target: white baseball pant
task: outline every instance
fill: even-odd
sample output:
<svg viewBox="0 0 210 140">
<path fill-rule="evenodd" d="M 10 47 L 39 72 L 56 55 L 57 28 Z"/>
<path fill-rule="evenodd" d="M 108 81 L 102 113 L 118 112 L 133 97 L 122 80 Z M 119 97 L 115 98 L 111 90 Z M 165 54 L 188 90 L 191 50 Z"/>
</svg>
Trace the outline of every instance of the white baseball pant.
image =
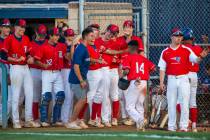
<svg viewBox="0 0 210 140">
<path fill-rule="evenodd" d="M 62 122 L 67 123 L 71 117 L 73 109 L 73 93 L 71 89 L 70 90 L 70 86 L 68 80 L 69 75 L 70 71 L 70 69 L 63 69 L 61 70 L 64 86 L 65 98 L 64 102 L 62 106 L 61 114 L 61 118 Z"/>
<path fill-rule="evenodd" d="M 90 112 L 90 116 L 92 112 L 92 106 L 93 102 L 96 103 L 102 103 L 103 95 L 104 91 L 103 84 L 103 75 L 104 77 L 102 70 L 103 69 L 99 69 L 95 70 L 89 70 L 87 74 L 87 78 L 88 84 L 89 89 L 87 95 L 87 101 L 89 106 Z"/>
<path fill-rule="evenodd" d="M 104 91 L 102 105 L 102 110 L 101 115 L 102 113 L 102 120 L 105 124 L 105 122 L 110 122 L 111 120 L 111 105 L 109 96 L 110 82 L 110 71 L 109 67 L 103 67 L 102 69 L 101 67 L 103 78 L 102 76 L 103 80 L 102 78 L 102 84 L 100 84 L 104 86 L 103 89 L 104 87 L 103 93 Z"/>
<path fill-rule="evenodd" d="M 168 130 L 172 130 L 173 131 L 177 129 L 176 124 L 176 106 L 178 98 L 181 106 L 181 114 L 180 121 L 179 126 L 180 124 L 180 129 L 185 130 L 187 130 L 189 117 L 189 109 L 190 91 L 190 86 L 189 79 L 188 75 L 184 75 L 176 76 L 168 75 L 167 93 L 168 111 L 169 117 L 168 126 Z"/>
<path fill-rule="evenodd" d="M 137 123 L 137 122 L 145 120 L 144 119 L 144 102 L 145 98 L 144 91 L 147 87 L 147 81 L 143 80 L 140 81 L 142 82 L 138 85 L 135 84 L 135 80 L 132 80 L 129 87 L 128 86 L 128 91 L 125 95 L 126 103 L 126 110 L 128 113 L 128 114 L 131 118 L 132 119 Z"/>
<path fill-rule="evenodd" d="M 33 82 L 32 78 L 28 65 L 11 65 L 10 70 L 10 74 L 12 93 L 12 113 L 13 123 L 18 123 L 19 121 L 19 99 L 22 86 L 23 86 L 25 95 L 25 121 L 29 121 L 32 120 L 32 111 L 33 93 Z"/>
<path fill-rule="evenodd" d="M 196 100 L 196 96 L 197 90 L 198 80 L 197 73 L 195 72 L 189 72 L 188 77 L 189 75 L 190 83 L 190 108 L 197 108 Z"/>
<path fill-rule="evenodd" d="M 33 94 L 34 92 L 33 98 L 33 102 L 39 103 L 41 99 L 42 80 L 41 77 L 42 79 L 42 71 L 39 69 L 34 68 L 30 68 L 31 73 L 33 81 Z"/>
<path fill-rule="evenodd" d="M 128 90 L 123 90 L 119 89 L 119 100 L 120 98 L 119 102 L 120 100 L 121 115 L 122 119 L 124 119 L 128 118 L 128 114 L 126 110 L 126 106 L 125 95 L 127 94 Z"/>
<path fill-rule="evenodd" d="M 118 81 L 119 79 L 118 68 L 112 68 L 114 69 L 110 69 L 110 91 L 109 89 L 110 97 L 111 101 L 118 101 L 119 99 L 119 94 Z"/>
</svg>

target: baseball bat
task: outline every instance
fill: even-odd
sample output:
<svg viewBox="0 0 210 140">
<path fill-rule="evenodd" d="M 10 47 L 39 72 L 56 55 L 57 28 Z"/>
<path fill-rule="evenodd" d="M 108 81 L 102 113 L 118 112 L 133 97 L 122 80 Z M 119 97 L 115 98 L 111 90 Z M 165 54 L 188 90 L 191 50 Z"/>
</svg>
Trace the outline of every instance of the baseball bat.
<svg viewBox="0 0 210 140">
<path fill-rule="evenodd" d="M 168 119 L 168 113 L 166 114 L 165 115 L 162 121 L 161 122 L 160 126 L 158 127 L 163 128 L 164 128 L 165 125 Z"/>
</svg>

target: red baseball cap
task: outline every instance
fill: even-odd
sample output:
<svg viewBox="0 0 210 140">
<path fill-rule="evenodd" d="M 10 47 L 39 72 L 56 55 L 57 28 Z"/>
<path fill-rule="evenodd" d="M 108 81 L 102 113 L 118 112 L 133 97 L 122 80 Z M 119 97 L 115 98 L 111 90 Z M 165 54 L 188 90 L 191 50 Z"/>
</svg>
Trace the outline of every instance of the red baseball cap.
<svg viewBox="0 0 210 140">
<path fill-rule="evenodd" d="M 100 25 L 96 23 L 90 25 L 87 27 L 95 28 L 99 30 L 100 29 Z"/>
<path fill-rule="evenodd" d="M 45 25 L 44 24 L 40 24 L 37 29 L 36 31 L 38 35 L 42 37 L 46 37 L 47 33 L 47 29 Z"/>
<path fill-rule="evenodd" d="M 178 28 L 173 28 L 171 32 L 171 36 L 183 36 L 183 32 Z"/>
<path fill-rule="evenodd" d="M 134 27 L 133 21 L 129 20 L 127 20 L 123 23 L 123 27 Z"/>
<path fill-rule="evenodd" d="M 107 28 L 107 31 L 109 31 L 114 34 L 119 33 L 119 27 L 118 26 L 114 24 L 110 24 Z"/>
<path fill-rule="evenodd" d="M 9 19 L 3 19 L 1 23 L 1 26 L 7 26 L 7 27 L 11 26 L 11 24 Z"/>
<path fill-rule="evenodd" d="M 66 30 L 65 29 L 64 35 L 65 37 L 74 36 L 75 34 L 74 35 L 74 30 L 70 28 Z"/>
<path fill-rule="evenodd" d="M 49 30 L 49 35 L 53 35 L 52 36 L 54 35 L 59 36 L 60 34 L 59 33 L 59 29 L 55 27 Z"/>
<path fill-rule="evenodd" d="M 18 19 L 17 21 L 16 19 L 15 26 L 19 26 L 23 28 L 27 27 L 26 26 L 26 21 L 23 19 Z"/>
</svg>

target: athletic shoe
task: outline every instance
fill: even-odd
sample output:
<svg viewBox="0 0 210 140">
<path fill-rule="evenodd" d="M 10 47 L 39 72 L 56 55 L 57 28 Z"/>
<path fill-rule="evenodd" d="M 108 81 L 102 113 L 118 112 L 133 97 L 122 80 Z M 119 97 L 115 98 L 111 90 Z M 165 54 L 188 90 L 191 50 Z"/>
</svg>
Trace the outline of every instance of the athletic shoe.
<svg viewBox="0 0 210 140">
<path fill-rule="evenodd" d="M 44 127 L 49 127 L 51 125 L 49 123 L 45 122 L 41 122 L 41 126 Z"/>
<path fill-rule="evenodd" d="M 78 126 L 76 121 L 73 122 L 65 124 L 65 127 L 71 129 L 79 130 L 82 129 L 80 126 Z"/>
<path fill-rule="evenodd" d="M 88 124 L 87 126 L 82 118 L 80 121 L 79 119 L 77 123 L 78 125 L 79 126 L 84 129 L 87 129 L 88 128 Z"/>
<path fill-rule="evenodd" d="M 113 118 L 112 121 L 112 125 L 114 126 L 118 126 L 118 120 L 115 118 Z"/>
<path fill-rule="evenodd" d="M 131 119 L 123 119 L 123 124 L 129 126 L 131 126 L 135 124 L 135 122 Z"/>
<path fill-rule="evenodd" d="M 25 121 L 24 127 L 29 128 L 37 128 L 42 126 L 38 123 L 33 121 L 27 121 L 26 123 Z"/>
<path fill-rule="evenodd" d="M 197 133 L 198 132 L 197 128 L 192 128 L 192 132 Z"/>
<path fill-rule="evenodd" d="M 93 120 L 89 120 L 88 124 L 95 127 L 102 128 L 105 126 L 100 122 L 102 121 Z"/>
<path fill-rule="evenodd" d="M 103 123 L 105 127 L 107 127 L 111 128 L 112 126 L 110 122 L 105 122 Z"/>
<path fill-rule="evenodd" d="M 13 123 L 13 127 L 14 129 L 18 129 L 22 128 L 22 127 L 18 121 L 17 123 Z"/>
<path fill-rule="evenodd" d="M 139 130 L 144 131 L 145 131 L 146 121 L 144 120 L 140 120 L 136 123 L 137 131 L 141 131 Z"/>
<path fill-rule="evenodd" d="M 52 124 L 53 126 L 62 127 L 63 125 L 64 124 L 60 121 L 57 122 Z"/>
</svg>

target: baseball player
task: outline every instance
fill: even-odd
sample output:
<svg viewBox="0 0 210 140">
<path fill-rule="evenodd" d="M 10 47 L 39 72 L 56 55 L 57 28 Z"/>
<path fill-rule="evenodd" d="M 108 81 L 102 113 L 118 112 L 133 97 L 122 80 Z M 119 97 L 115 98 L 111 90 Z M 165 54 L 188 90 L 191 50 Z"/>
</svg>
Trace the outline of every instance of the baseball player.
<svg viewBox="0 0 210 140">
<path fill-rule="evenodd" d="M 12 93 L 12 112 L 13 124 L 13 128 L 21 128 L 19 116 L 18 106 L 21 89 L 22 85 L 24 87 L 25 99 L 25 122 L 24 126 L 27 127 L 39 127 L 41 126 L 37 123 L 33 121 L 32 114 L 33 93 L 33 83 L 30 71 L 28 66 L 27 63 L 31 64 L 33 62 L 29 54 L 29 49 L 30 51 L 29 44 L 29 39 L 28 37 L 24 35 L 26 25 L 26 21 L 22 19 L 20 19 L 16 21 L 14 34 L 10 35 L 9 37 L 5 39 L 3 48 L 1 49 L 7 53 L 7 59 L 11 65 L 10 70 L 10 74 Z"/>
<path fill-rule="evenodd" d="M 8 114 L 10 115 L 12 108 L 12 102 L 11 91 L 9 71 L 9 66 L 7 61 L 6 60 L 6 53 L 3 51 L 1 51 L 2 46 L 3 48 L 4 41 L 10 34 L 11 28 L 10 30 L 11 24 L 9 19 L 4 19 L 1 21 L 0 28 L 0 33 L 1 31 L 0 38 L 0 62 L 4 63 L 5 65 L 6 63 L 8 75 Z M 0 71 L 0 88 L 1 90 L 2 74 L 1 69 Z M 1 121 L 2 121 L 0 118 L 0 123 L 1 125 Z M 1 112 L 0 115 L 1 116 L 2 116 L 1 114 L 2 112 L 0 111 Z M 0 96 L 2 96 L 1 94 Z"/>
<path fill-rule="evenodd" d="M 189 61 L 195 63 L 197 63 L 201 61 L 203 57 L 204 57 L 208 54 L 208 50 L 206 48 L 205 50 L 201 52 L 199 57 L 195 55 L 195 54 L 190 48 L 185 46 L 181 44 L 183 38 L 183 34 L 180 29 L 176 28 L 172 30 L 171 35 L 171 42 L 170 46 L 163 50 L 161 55 L 160 58 L 158 66 L 160 67 L 160 89 L 164 91 L 164 82 L 165 72 L 168 77 L 167 90 L 168 114 L 169 114 L 168 129 L 170 131 L 176 131 L 177 127 L 176 126 L 176 105 L 178 97 L 180 100 L 181 109 L 180 126 L 180 131 L 184 131 L 184 132 L 188 131 L 189 110 L 190 92 L 190 86 L 188 74 L 189 72 L 188 65 Z"/>
<path fill-rule="evenodd" d="M 106 64 L 102 64 L 102 72 L 104 76 L 103 77 L 104 95 L 102 105 L 102 120 L 105 126 L 107 127 L 111 127 L 110 121 L 111 113 L 111 106 L 109 97 L 110 95 L 113 102 L 112 109 L 113 107 L 113 114 L 112 125 L 117 125 L 117 118 L 119 110 L 119 103 L 117 82 L 118 80 L 118 64 L 114 66 L 113 67 L 112 77 L 111 75 L 110 68 L 112 64 L 114 54 L 115 56 L 125 52 L 127 50 L 121 50 L 114 48 L 117 46 L 115 41 L 111 40 L 111 38 L 112 38 L 119 33 L 119 27 L 115 25 L 112 24 L 107 27 L 107 28 L 104 35 L 95 40 L 95 44 L 100 53 L 101 58 L 106 62 Z M 113 85 L 113 82 L 111 87 L 110 88 L 111 83 L 110 79 L 111 80 L 116 82 Z M 106 90 L 109 89 L 111 90 Z"/>
<path fill-rule="evenodd" d="M 65 39 L 65 43 L 67 47 L 67 53 L 66 55 L 68 59 L 64 59 L 64 66 L 62 70 L 61 69 L 63 80 L 64 80 L 64 84 L 65 98 L 64 103 L 62 107 L 61 115 L 61 119 L 63 123 L 68 123 L 69 119 L 71 116 L 73 108 L 73 93 L 70 88 L 68 80 L 68 78 L 71 68 L 71 62 L 70 64 L 71 58 L 71 48 L 73 44 L 73 40 L 75 35 L 74 32 L 74 30 L 69 28 L 70 29 L 65 30 L 64 35 Z"/>
<path fill-rule="evenodd" d="M 65 57 L 66 51 L 66 47 L 64 44 L 58 43 L 59 36 L 59 32 L 58 28 L 54 28 L 49 31 L 49 39 L 47 45 L 42 46 L 37 52 L 34 57 L 36 59 L 35 63 L 41 67 L 42 67 L 42 93 L 40 109 L 41 119 L 41 124 L 43 127 L 47 127 L 51 125 L 47 122 L 48 116 L 48 109 L 50 102 L 52 99 L 52 94 L 53 92 L 55 95 L 55 103 L 53 109 L 53 118 L 52 122 L 54 126 L 59 126 L 63 125 L 61 121 L 61 110 L 65 97 L 63 81 L 62 77 L 61 70 L 63 67 L 63 61 Z M 52 92 L 52 88 L 54 91 Z"/>
<path fill-rule="evenodd" d="M 198 80 L 197 73 L 199 70 L 199 65 L 194 63 L 189 63 L 189 74 L 188 74 L 190 81 L 190 119 L 192 122 L 192 130 L 193 132 L 197 132 L 196 126 L 197 118 L 197 112 L 196 95 L 198 83 Z M 202 51 L 202 48 L 200 46 L 196 45 L 194 45 L 194 40 L 195 40 L 192 29 L 188 28 L 187 28 L 183 30 L 183 45 L 190 48 L 198 57 Z"/>
<path fill-rule="evenodd" d="M 29 65 L 33 81 L 33 94 L 34 92 L 33 99 L 33 109 L 32 107 L 33 114 L 33 118 L 34 120 L 38 120 L 39 118 L 39 103 L 41 98 L 42 80 L 41 71 L 41 67 L 35 64 L 30 64 L 32 65 Z M 31 40 L 30 46 L 31 50 L 30 49 L 30 54 L 33 58 L 38 50 L 47 44 L 47 40 L 45 39 L 47 34 L 47 29 L 45 25 L 41 24 L 36 28 L 35 33 L 35 37 L 32 42 Z"/>
<path fill-rule="evenodd" d="M 118 38 L 120 41 L 121 39 L 122 48 L 127 49 L 128 47 L 128 43 L 132 40 L 136 40 L 138 43 L 139 47 L 139 51 L 142 53 L 144 52 L 144 48 L 143 44 L 142 39 L 138 37 L 133 35 L 134 26 L 133 21 L 129 20 L 125 20 L 127 21 L 124 21 L 123 26 L 123 35 Z M 127 90 L 123 90 L 119 89 L 120 101 L 121 113 L 123 121 L 123 124 L 128 125 L 133 125 L 134 123 L 129 117 L 126 111 L 125 106 L 125 99 L 124 94 L 126 94 Z M 122 54 L 120 59 L 124 59 L 127 54 Z M 120 60 L 122 61 L 124 60 Z"/>
<path fill-rule="evenodd" d="M 89 54 L 87 48 L 87 46 L 92 45 L 94 45 L 94 34 L 92 28 L 87 28 L 83 30 L 82 35 L 82 43 L 79 44 L 76 48 L 74 52 L 72 64 L 73 68 L 70 73 L 69 78 L 70 86 L 77 100 L 76 104 L 75 104 L 72 116 L 69 123 L 66 126 L 66 128 L 75 129 L 81 129 L 83 128 L 79 126 L 77 119 L 80 112 L 83 109 L 87 102 L 87 92 L 88 88 L 87 81 L 87 73 L 89 68 L 90 60 Z"/>
<path fill-rule="evenodd" d="M 155 70 L 155 66 L 153 63 L 143 56 L 138 54 L 139 50 L 139 46 L 137 41 L 133 40 L 128 43 L 129 49 L 129 53 L 122 63 L 122 66 L 124 75 L 127 75 L 127 79 L 131 82 L 127 93 L 125 93 L 126 107 L 126 109 L 129 115 L 136 123 L 137 130 L 138 129 L 144 129 L 145 122 L 144 119 L 144 100 L 146 95 L 145 95 L 147 88 L 147 81 L 149 78 L 149 74 L 150 72 Z"/>
</svg>

